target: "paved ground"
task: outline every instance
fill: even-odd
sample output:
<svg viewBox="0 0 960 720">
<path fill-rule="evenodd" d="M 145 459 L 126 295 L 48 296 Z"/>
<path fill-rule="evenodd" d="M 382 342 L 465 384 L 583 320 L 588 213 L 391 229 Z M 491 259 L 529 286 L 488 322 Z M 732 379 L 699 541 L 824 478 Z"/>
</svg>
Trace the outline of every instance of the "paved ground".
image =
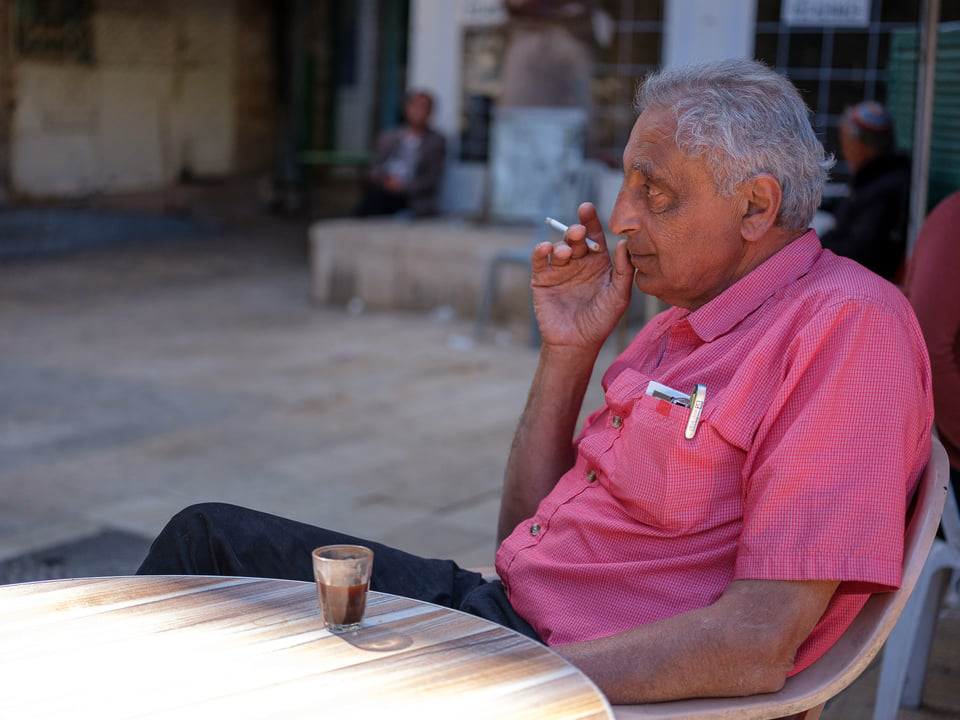
<svg viewBox="0 0 960 720">
<path fill-rule="evenodd" d="M 178 198 L 177 207 L 212 215 L 222 232 L 0 262 L 0 534 L 0 581 L 133 572 L 150 539 L 173 512 L 195 500 L 226 500 L 349 531 L 423 554 L 449 556 L 467 565 L 490 564 L 494 550 L 493 531 L 505 456 L 536 360 L 518 328 L 517 342 L 473 343 L 469 321 L 451 318 L 444 308 L 425 314 L 352 314 L 343 309 L 318 307 L 310 301 L 305 221 L 276 219 L 260 211 L 255 196 L 233 196 L 227 216 L 217 216 L 218 207 Z M 902 713 L 902 718 L 960 718 L 960 618 L 953 609 L 942 618 L 924 710 Z M 828 708 L 823 717 L 851 719 L 870 717 L 876 666 Z M 595 382 L 588 405 L 600 397 Z"/>
</svg>

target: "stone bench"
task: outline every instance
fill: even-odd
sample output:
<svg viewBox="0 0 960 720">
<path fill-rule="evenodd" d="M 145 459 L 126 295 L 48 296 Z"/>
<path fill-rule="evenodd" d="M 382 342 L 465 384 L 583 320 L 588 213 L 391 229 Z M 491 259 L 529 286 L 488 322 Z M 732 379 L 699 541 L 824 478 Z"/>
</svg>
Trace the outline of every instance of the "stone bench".
<svg viewBox="0 0 960 720">
<path fill-rule="evenodd" d="M 342 306 L 357 297 L 366 309 L 428 311 L 443 306 L 452 307 L 459 317 L 471 318 L 475 316 L 485 288 L 491 259 L 500 249 L 529 247 L 536 229 L 530 225 L 476 224 L 449 218 L 410 220 L 370 218 L 323 219 L 312 224 L 309 231 L 312 272 L 312 293 L 317 302 Z M 495 321 L 529 318 L 529 269 L 517 266 L 504 269 L 500 274 L 500 287 L 492 316 Z"/>
</svg>

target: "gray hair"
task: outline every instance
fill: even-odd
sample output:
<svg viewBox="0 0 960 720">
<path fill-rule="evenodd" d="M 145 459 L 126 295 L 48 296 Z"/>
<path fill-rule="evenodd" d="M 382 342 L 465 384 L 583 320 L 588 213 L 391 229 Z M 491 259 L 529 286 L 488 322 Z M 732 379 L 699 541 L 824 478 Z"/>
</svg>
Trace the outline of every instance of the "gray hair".
<svg viewBox="0 0 960 720">
<path fill-rule="evenodd" d="M 652 108 L 671 108 L 677 120 L 676 143 L 686 157 L 703 157 L 711 168 L 717 192 L 728 197 L 740 184 L 761 173 L 769 173 L 781 184 L 782 201 L 778 223 L 789 229 L 808 227 L 820 203 L 823 185 L 835 161 L 832 155 L 828 157 L 810 124 L 810 111 L 790 81 L 762 63 L 750 60 L 725 60 L 664 70 L 649 76 L 636 92 L 635 107 L 639 113 Z"/>
</svg>

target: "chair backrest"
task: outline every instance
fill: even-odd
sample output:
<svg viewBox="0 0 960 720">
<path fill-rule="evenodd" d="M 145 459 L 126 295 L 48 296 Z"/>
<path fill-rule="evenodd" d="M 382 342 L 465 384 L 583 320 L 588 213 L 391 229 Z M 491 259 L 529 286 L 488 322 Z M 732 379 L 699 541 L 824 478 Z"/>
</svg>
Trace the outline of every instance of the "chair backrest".
<svg viewBox="0 0 960 720">
<path fill-rule="evenodd" d="M 808 668 L 788 679 L 783 689 L 776 693 L 736 698 L 708 698 L 629 706 L 614 706 L 615 717 L 621 720 L 636 718 L 685 718 L 689 720 L 718 720 L 776 718 L 790 716 L 822 705 L 854 681 L 878 653 L 899 618 L 919 577 L 936 535 L 949 485 L 949 466 L 946 453 L 938 439 L 934 437 L 931 457 L 921 479 L 906 532 L 901 586 L 898 591 L 873 595 L 838 642 Z"/>
<path fill-rule="evenodd" d="M 956 488 L 952 484 L 948 482 L 948 492 L 941 520 L 941 528 L 947 543 L 960 550 L 960 510 L 955 492 Z"/>
</svg>

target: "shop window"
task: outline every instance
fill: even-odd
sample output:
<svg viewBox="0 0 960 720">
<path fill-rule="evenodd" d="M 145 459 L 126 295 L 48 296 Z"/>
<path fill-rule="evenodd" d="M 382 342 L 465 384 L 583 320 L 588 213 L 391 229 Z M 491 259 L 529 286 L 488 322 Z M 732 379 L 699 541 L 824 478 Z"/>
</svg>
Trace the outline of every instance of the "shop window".
<svg viewBox="0 0 960 720">
<path fill-rule="evenodd" d="M 834 80 L 831 85 L 828 103 L 828 112 L 832 115 L 841 115 L 847 107 L 862 102 L 865 96 L 865 85 L 862 80 L 844 81 L 838 81 Z M 876 97 L 875 100 L 882 101 L 882 97 Z"/>
<path fill-rule="evenodd" d="M 789 49 L 789 66 L 797 68 L 819 68 L 822 64 L 822 38 L 821 34 L 803 33 L 795 33 L 791 38 Z"/>
<path fill-rule="evenodd" d="M 833 46 L 833 65 L 837 67 L 861 70 L 865 68 L 869 54 L 869 42 L 872 37 L 865 32 L 844 32 L 835 34 Z"/>
<path fill-rule="evenodd" d="M 818 103 L 820 84 L 817 80 L 809 79 L 794 79 L 793 81 L 805 103 L 812 108 L 816 108 Z"/>
<path fill-rule="evenodd" d="M 780 17 L 780 0 L 758 0 L 757 7 L 757 22 L 778 22 Z"/>
<path fill-rule="evenodd" d="M 881 19 L 884 22 L 911 22 L 918 17 L 919 11 L 919 0 L 885 0 L 882 4 Z"/>
<path fill-rule="evenodd" d="M 778 42 L 779 36 L 775 33 L 756 33 L 754 53 L 756 59 L 760 60 L 769 65 L 777 65 Z"/>
</svg>

